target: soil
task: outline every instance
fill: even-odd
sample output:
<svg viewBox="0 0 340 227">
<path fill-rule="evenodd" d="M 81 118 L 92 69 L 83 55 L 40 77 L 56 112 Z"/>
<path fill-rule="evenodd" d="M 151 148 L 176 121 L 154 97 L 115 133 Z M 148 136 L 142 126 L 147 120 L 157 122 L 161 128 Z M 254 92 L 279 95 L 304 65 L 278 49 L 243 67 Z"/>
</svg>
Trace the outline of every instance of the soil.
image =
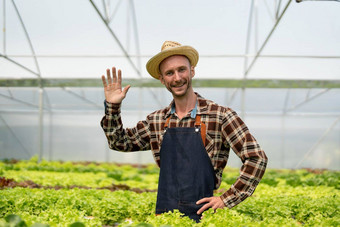
<svg viewBox="0 0 340 227">
<path fill-rule="evenodd" d="M 156 192 L 156 190 L 143 189 L 137 188 L 132 188 L 127 185 L 121 184 L 117 185 L 115 184 L 109 185 L 111 186 L 92 188 L 94 187 L 81 186 L 77 185 L 65 186 L 45 186 L 37 184 L 32 181 L 28 180 L 20 182 L 13 181 L 15 180 L 13 179 L 8 179 L 4 177 L 0 177 L 0 189 L 20 187 L 27 188 L 31 188 L 52 189 L 58 190 L 63 189 L 71 189 L 75 188 L 86 189 L 93 189 L 102 190 L 104 189 L 112 191 L 122 190 L 126 190 L 133 191 L 137 193 L 150 192 Z"/>
</svg>

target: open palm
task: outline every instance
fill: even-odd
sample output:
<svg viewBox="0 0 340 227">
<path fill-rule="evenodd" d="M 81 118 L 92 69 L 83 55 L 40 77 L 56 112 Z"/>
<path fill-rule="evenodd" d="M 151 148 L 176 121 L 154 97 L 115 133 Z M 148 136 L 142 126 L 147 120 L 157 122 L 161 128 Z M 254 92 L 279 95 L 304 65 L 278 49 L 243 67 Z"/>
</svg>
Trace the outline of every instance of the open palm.
<svg viewBox="0 0 340 227">
<path fill-rule="evenodd" d="M 106 79 L 104 75 L 102 75 L 102 80 L 104 88 L 105 98 L 107 102 L 112 103 L 121 103 L 124 98 L 125 98 L 128 91 L 130 87 L 130 85 L 126 86 L 122 91 L 122 81 L 121 70 L 118 70 L 118 75 L 117 77 L 116 69 L 114 66 L 112 69 L 112 78 L 111 76 L 110 69 L 106 70 L 107 75 Z"/>
</svg>

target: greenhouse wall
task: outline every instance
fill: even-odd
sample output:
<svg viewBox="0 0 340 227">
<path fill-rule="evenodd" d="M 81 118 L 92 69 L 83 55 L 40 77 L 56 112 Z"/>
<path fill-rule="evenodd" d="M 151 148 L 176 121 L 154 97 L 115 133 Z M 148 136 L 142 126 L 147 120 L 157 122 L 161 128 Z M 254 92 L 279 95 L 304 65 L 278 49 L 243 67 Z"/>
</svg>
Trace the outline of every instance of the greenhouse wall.
<svg viewBox="0 0 340 227">
<path fill-rule="evenodd" d="M 135 163 L 139 164 L 154 163 L 151 151 L 126 153 L 110 150 L 103 132 L 100 126 L 100 121 L 104 113 L 104 95 L 101 87 L 95 87 L 43 88 L 43 111 L 39 113 L 39 88 L 33 87 L 0 87 L 0 159 L 29 159 L 35 155 L 47 160 L 111 162 L 118 163 Z M 340 89 L 322 89 L 256 88 L 196 88 L 197 92 L 204 97 L 235 110 L 245 122 L 268 156 L 270 168 L 319 168 L 340 170 L 340 125 L 339 121 L 340 111 Z M 149 113 L 166 106 L 171 102 L 171 95 L 165 88 L 144 88 L 131 88 L 122 106 L 122 115 L 124 127 L 133 127 L 139 120 L 143 120 Z M 237 156 L 231 150 L 228 166 L 239 167 L 241 163 Z M 42 127 L 40 127 L 40 118 L 43 118 Z"/>
</svg>

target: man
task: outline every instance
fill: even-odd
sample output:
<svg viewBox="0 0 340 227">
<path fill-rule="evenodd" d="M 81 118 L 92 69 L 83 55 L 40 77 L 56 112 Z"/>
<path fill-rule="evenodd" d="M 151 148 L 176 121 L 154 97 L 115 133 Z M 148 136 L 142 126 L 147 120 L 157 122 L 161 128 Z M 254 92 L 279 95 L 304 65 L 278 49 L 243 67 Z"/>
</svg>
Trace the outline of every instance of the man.
<svg viewBox="0 0 340 227">
<path fill-rule="evenodd" d="M 102 78 L 105 95 L 105 115 L 101 121 L 101 125 L 104 131 L 111 149 L 122 151 L 128 151 L 151 150 L 156 162 L 160 167 L 160 172 L 156 208 L 156 215 L 176 209 L 198 222 L 203 211 L 210 208 L 214 209 L 226 207 L 231 208 L 238 204 L 252 194 L 264 174 L 267 163 L 267 157 L 244 123 L 232 109 L 224 107 L 202 97 L 193 90 L 192 79 L 195 75 L 195 68 L 199 57 L 198 53 L 194 48 L 171 41 L 165 41 L 160 52 L 149 60 L 146 67 L 151 76 L 159 80 L 172 94 L 173 100 L 169 106 L 148 115 L 146 120 L 138 122 L 135 128 L 123 128 L 120 113 L 121 104 L 131 86 L 126 86 L 123 90 L 121 84 L 122 78 L 120 69 L 117 76 L 116 68 L 112 68 L 112 78 L 109 68 L 107 72 L 107 79 L 103 74 Z M 240 175 L 232 187 L 220 196 L 213 196 L 213 190 L 220 186 L 223 172 L 228 160 L 230 148 L 234 151 L 241 160 L 243 164 L 240 170 Z"/>
</svg>

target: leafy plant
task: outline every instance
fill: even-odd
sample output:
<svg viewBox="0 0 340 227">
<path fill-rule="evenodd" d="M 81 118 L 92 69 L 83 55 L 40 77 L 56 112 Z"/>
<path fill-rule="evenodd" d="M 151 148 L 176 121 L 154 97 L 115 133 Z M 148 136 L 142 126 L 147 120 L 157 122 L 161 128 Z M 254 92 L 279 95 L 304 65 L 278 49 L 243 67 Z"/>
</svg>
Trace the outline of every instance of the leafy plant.
<svg viewBox="0 0 340 227">
<path fill-rule="evenodd" d="M 0 222 L 0 226 L 110 226 L 194 226 L 198 227 L 239 226 L 340 226 L 339 208 L 340 200 L 340 171 L 335 171 L 302 169 L 298 170 L 282 170 L 268 169 L 253 195 L 234 208 L 228 209 L 209 210 L 204 212 L 204 216 L 200 223 L 196 223 L 187 217 L 183 217 L 177 210 L 157 216 L 155 214 L 156 193 L 159 169 L 156 165 L 138 166 L 97 163 L 50 162 L 42 160 L 39 164 L 36 158 L 25 161 L 12 161 L 0 162 Z M 219 195 L 229 188 L 237 178 L 240 170 L 233 168 L 226 168 L 223 174 L 221 186 L 215 195 Z M 123 185 L 117 191 L 113 191 L 112 184 Z M 28 188 L 27 184 L 40 186 L 37 188 Z M 82 186 L 83 188 L 71 187 L 75 185 Z M 134 192 L 130 188 L 135 188 L 139 193 Z M 146 189 L 153 192 L 141 192 Z"/>
</svg>

